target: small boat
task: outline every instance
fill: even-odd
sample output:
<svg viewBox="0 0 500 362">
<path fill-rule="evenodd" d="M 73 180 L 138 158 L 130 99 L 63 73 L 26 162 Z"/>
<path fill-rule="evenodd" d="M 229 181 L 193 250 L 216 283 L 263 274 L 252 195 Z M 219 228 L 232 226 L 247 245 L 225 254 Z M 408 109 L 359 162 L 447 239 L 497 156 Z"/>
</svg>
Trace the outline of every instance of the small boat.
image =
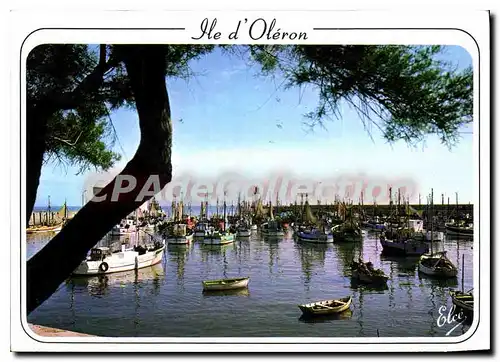
<svg viewBox="0 0 500 362">
<path fill-rule="evenodd" d="M 237 237 L 249 237 L 252 235 L 252 231 L 250 225 L 247 223 L 243 222 L 242 224 L 238 223 L 238 224 L 236 228 L 236 233 Z"/>
<path fill-rule="evenodd" d="M 452 299 L 452 301 L 455 306 L 456 307 L 461 309 L 467 312 L 473 312 L 474 298 L 472 293 L 470 292 L 464 292 L 452 290 L 449 291 L 450 295 Z"/>
<path fill-rule="evenodd" d="M 453 236 L 456 237 L 460 237 L 473 238 L 474 234 L 474 230 L 473 225 L 472 223 L 468 223 L 450 222 L 451 223 L 446 223 L 445 226 L 446 234 L 451 237 Z"/>
<path fill-rule="evenodd" d="M 235 240 L 235 234 L 232 233 L 228 231 L 222 231 L 216 230 L 212 227 L 204 238 L 203 243 L 205 245 L 223 245 L 233 243 Z"/>
<path fill-rule="evenodd" d="M 252 233 L 253 232 L 249 229 L 242 229 L 240 228 L 236 230 L 237 237 L 250 237 Z"/>
<path fill-rule="evenodd" d="M 166 242 L 169 244 L 188 244 L 192 242 L 194 236 L 192 231 L 188 229 L 186 224 L 176 224 L 172 226 L 172 230 L 168 233 L 168 235 L 166 238 Z"/>
<path fill-rule="evenodd" d="M 62 223 L 58 225 L 48 226 L 44 226 L 30 227 L 26 229 L 26 232 L 27 234 L 38 233 L 53 232 L 58 233 L 62 228 Z"/>
<path fill-rule="evenodd" d="M 348 296 L 340 299 L 328 300 L 300 305 L 298 306 L 304 315 L 316 316 L 321 315 L 334 314 L 341 313 L 345 311 L 350 307 L 352 300 L 352 296 Z"/>
<path fill-rule="evenodd" d="M 342 243 L 357 242 L 362 240 L 363 236 L 359 227 L 360 226 L 348 224 L 343 224 L 337 225 L 332 228 L 332 232 L 335 243 Z"/>
<path fill-rule="evenodd" d="M 277 221 L 273 220 L 269 220 L 268 222 L 261 225 L 261 235 L 269 238 L 283 238 L 285 234 L 284 230 L 282 228 Z"/>
<path fill-rule="evenodd" d="M 352 278 L 358 282 L 364 284 L 385 285 L 389 279 L 381 269 L 374 269 L 372 262 L 366 262 L 366 263 L 361 260 L 358 262 L 353 262 L 351 266 L 352 270 Z"/>
<path fill-rule="evenodd" d="M 250 230 L 252 231 L 256 231 L 258 228 L 256 224 L 252 224 L 254 225 L 251 225 Z"/>
<path fill-rule="evenodd" d="M 233 290 L 238 289 L 247 288 L 249 281 L 249 277 L 241 277 L 239 278 L 225 279 L 205 281 L 202 282 L 203 287 L 203 291 L 220 291 Z"/>
<path fill-rule="evenodd" d="M 419 263 L 419 271 L 427 275 L 436 277 L 449 278 L 453 278 L 457 276 L 458 272 L 457 268 L 446 256 L 446 252 L 445 251 L 432 254 L 425 254 L 421 256 Z"/>
<path fill-rule="evenodd" d="M 429 248 L 427 244 L 411 239 L 401 240 L 395 241 L 386 239 L 384 235 L 380 235 L 380 243 L 383 249 L 382 252 L 385 255 L 390 255 L 413 256 L 419 256 L 429 252 Z"/>
<path fill-rule="evenodd" d="M 157 242 L 150 246 L 137 246 L 133 248 L 126 248 L 123 244 L 121 251 L 112 253 L 108 247 L 99 247 L 91 249 L 90 255 L 73 271 L 73 275 L 98 275 L 139 269 L 160 263 L 163 257 L 166 244 Z"/>
<path fill-rule="evenodd" d="M 333 243 L 333 237 L 332 233 L 325 230 L 321 230 L 317 228 L 311 228 L 307 230 L 302 230 L 297 232 L 297 238 L 301 241 L 314 243 L 321 244 L 329 243 Z"/>
</svg>

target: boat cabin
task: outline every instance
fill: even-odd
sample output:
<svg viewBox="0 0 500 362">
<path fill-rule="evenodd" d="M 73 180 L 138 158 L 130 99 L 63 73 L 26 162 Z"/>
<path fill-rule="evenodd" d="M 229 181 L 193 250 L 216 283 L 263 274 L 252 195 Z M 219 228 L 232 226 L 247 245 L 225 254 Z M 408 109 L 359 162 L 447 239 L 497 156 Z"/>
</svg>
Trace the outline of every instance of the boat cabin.
<svg viewBox="0 0 500 362">
<path fill-rule="evenodd" d="M 99 248 L 95 248 L 91 249 L 89 259 L 91 261 L 98 261 L 103 260 L 106 256 L 111 255 L 111 252 L 109 248 L 105 247 L 97 247 Z"/>
</svg>

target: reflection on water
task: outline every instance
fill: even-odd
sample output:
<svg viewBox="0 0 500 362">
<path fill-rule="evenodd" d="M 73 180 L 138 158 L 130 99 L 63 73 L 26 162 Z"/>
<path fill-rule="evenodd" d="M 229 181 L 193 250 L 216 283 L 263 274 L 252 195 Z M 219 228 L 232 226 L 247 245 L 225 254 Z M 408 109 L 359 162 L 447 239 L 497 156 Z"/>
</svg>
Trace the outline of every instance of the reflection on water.
<svg viewBox="0 0 500 362">
<path fill-rule="evenodd" d="M 334 321 L 344 320 L 348 320 L 352 318 L 353 312 L 349 309 L 341 313 L 328 315 L 309 316 L 303 315 L 299 318 L 300 323 L 301 322 L 306 323 L 326 323 Z"/>
<path fill-rule="evenodd" d="M 235 296 L 250 296 L 250 292 L 247 288 L 243 288 L 243 289 L 230 290 L 220 291 L 203 291 L 203 296 L 206 297 L 214 297 Z"/>
<path fill-rule="evenodd" d="M 462 271 L 461 257 L 465 254 L 464 289 L 471 290 L 473 277 L 472 263 L 473 257 L 472 241 L 447 240 L 433 245 L 434 250 L 448 250 L 448 256 L 459 268 L 459 278 L 444 280 L 431 278 L 418 272 L 418 258 L 401 258 L 380 256 L 381 248 L 376 234 L 366 233 L 363 241 L 355 244 L 340 244 L 318 245 L 296 241 L 289 235 L 282 240 L 262 239 L 256 234 L 224 246 L 208 246 L 197 240 L 189 245 L 168 245 L 161 264 L 140 270 L 85 278 L 69 278 L 52 297 L 30 315 L 28 319 L 33 323 L 104 336 L 163 336 L 179 337 L 202 336 L 253 336 L 314 336 L 335 337 L 378 336 L 396 337 L 417 336 L 444 336 L 449 329 L 436 325 L 440 307 L 452 308 L 448 289 L 460 287 Z M 353 297 L 350 310 L 345 313 L 309 320 L 303 319 L 297 305 L 321 300 L 341 298 L 349 295 Z M 350 263 L 360 256 L 382 269 L 390 278 L 386 286 L 377 288 L 356 284 L 351 278 Z M 202 280 L 250 276 L 248 289 L 219 292 L 202 292 Z M 27 242 L 27 258 L 45 245 L 50 235 L 40 234 L 29 238 Z M 100 245 L 120 245 L 123 239 L 103 239 Z M 468 329 L 468 322 L 451 332 L 451 336 L 460 335 Z M 141 241 L 132 239 L 129 243 Z"/>
</svg>

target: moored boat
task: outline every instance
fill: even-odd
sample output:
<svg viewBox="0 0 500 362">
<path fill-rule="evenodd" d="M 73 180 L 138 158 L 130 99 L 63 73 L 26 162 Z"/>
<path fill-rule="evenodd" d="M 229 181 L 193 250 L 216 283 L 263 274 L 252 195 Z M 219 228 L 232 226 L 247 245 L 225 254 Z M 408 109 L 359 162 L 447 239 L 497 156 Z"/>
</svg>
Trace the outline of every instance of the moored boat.
<svg viewBox="0 0 500 362">
<path fill-rule="evenodd" d="M 192 242 L 194 236 L 192 230 L 188 229 L 186 224 L 174 224 L 171 229 L 170 229 L 166 238 L 166 242 L 169 244 L 188 244 Z"/>
<path fill-rule="evenodd" d="M 468 224 L 464 223 L 460 223 L 452 222 L 445 224 L 445 226 L 446 234 L 451 237 L 458 237 L 473 238 L 474 234 L 474 230 L 472 222 Z"/>
<path fill-rule="evenodd" d="M 242 277 L 238 278 L 224 279 L 216 280 L 202 281 L 203 289 L 205 291 L 220 291 L 233 290 L 238 289 L 247 288 L 249 281 L 250 277 Z"/>
<path fill-rule="evenodd" d="M 452 303 L 458 308 L 470 313 L 473 312 L 474 308 L 474 298 L 472 293 L 470 292 L 464 292 L 456 290 L 450 290 L 449 293 L 452 299 Z"/>
<path fill-rule="evenodd" d="M 266 237 L 271 238 L 280 238 L 284 237 L 285 233 L 284 231 L 278 223 L 277 221 L 273 220 L 268 220 L 270 221 L 261 225 L 261 234 Z"/>
<path fill-rule="evenodd" d="M 429 254 L 425 254 L 420 257 L 419 266 L 419 271 L 427 275 L 436 277 L 447 278 L 453 278 L 457 276 L 458 272 L 457 268 L 446 256 L 446 251 Z"/>
<path fill-rule="evenodd" d="M 332 233 L 326 230 L 322 230 L 317 228 L 309 228 L 311 229 L 301 230 L 296 233 L 298 239 L 301 241 L 320 244 L 333 243 L 333 237 Z"/>
<path fill-rule="evenodd" d="M 252 230 L 249 228 L 238 227 L 236 231 L 237 237 L 250 237 L 252 234 Z"/>
<path fill-rule="evenodd" d="M 150 266 L 160 263 L 164 254 L 165 244 L 157 242 L 149 246 L 137 246 L 133 248 L 126 248 L 123 244 L 121 251 L 112 253 L 108 247 L 99 247 L 91 249 L 90 255 L 73 271 L 73 275 L 96 275 L 133 270 Z"/>
<path fill-rule="evenodd" d="M 353 262 L 351 266 L 352 272 L 352 278 L 358 282 L 364 284 L 383 285 L 387 283 L 388 278 L 385 274 L 381 269 L 374 269 L 372 262 L 366 262 L 366 263 L 361 260 L 358 262 Z"/>
<path fill-rule="evenodd" d="M 315 316 L 333 314 L 341 313 L 345 311 L 350 307 L 352 300 L 352 296 L 348 296 L 340 299 L 326 300 L 312 303 L 304 304 L 298 306 L 304 315 Z"/>
<path fill-rule="evenodd" d="M 26 233 L 29 234 L 36 233 L 55 232 L 57 233 L 58 232 L 62 229 L 62 222 L 61 224 L 49 226 L 44 226 L 30 227 L 26 229 Z"/>
<path fill-rule="evenodd" d="M 194 228 L 194 232 L 193 234 L 195 238 L 203 238 L 207 235 L 209 228 L 209 224 L 206 222 L 198 222 Z"/>
<path fill-rule="evenodd" d="M 380 243 L 383 249 L 382 253 L 386 255 L 416 256 L 419 256 L 429 252 L 429 246 L 423 242 L 417 241 L 412 239 L 400 240 L 387 240 L 383 234 L 380 238 Z"/>
<path fill-rule="evenodd" d="M 235 234 L 232 233 L 228 231 L 223 231 L 215 230 L 215 228 L 211 228 L 205 237 L 204 236 L 203 244 L 208 245 L 223 245 L 227 244 L 232 243 L 235 241 Z"/>
</svg>

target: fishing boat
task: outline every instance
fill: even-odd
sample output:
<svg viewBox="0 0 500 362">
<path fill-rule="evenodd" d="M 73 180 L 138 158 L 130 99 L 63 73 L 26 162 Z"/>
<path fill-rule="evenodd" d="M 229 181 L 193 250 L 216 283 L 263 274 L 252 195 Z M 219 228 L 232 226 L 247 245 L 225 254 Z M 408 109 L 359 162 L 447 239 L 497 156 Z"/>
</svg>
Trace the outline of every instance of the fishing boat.
<svg viewBox="0 0 500 362">
<path fill-rule="evenodd" d="M 353 226 L 349 224 L 343 224 L 341 225 L 337 225 L 334 227 L 332 229 L 333 238 L 336 243 L 344 243 L 362 241 L 362 234 L 361 229 L 357 226 Z"/>
<path fill-rule="evenodd" d="M 169 244 L 188 244 L 192 242 L 194 236 L 192 231 L 188 229 L 186 224 L 174 224 L 170 230 L 165 241 Z"/>
<path fill-rule="evenodd" d="M 381 269 L 374 269 L 372 262 L 363 262 L 361 259 L 357 262 L 353 262 L 351 266 L 352 272 L 352 278 L 357 281 L 364 284 L 383 285 L 387 283 L 388 278 L 385 274 Z"/>
<path fill-rule="evenodd" d="M 250 237 L 252 233 L 252 230 L 248 227 L 242 226 L 238 226 L 236 230 L 237 237 Z"/>
<path fill-rule="evenodd" d="M 352 296 L 348 296 L 340 299 L 338 299 L 321 301 L 307 304 L 300 305 L 298 306 L 304 315 L 316 316 L 341 313 L 349 309 L 352 301 Z"/>
<path fill-rule="evenodd" d="M 470 292 L 464 292 L 456 290 L 450 290 L 449 293 L 452 299 L 452 301 L 455 306 L 456 307 L 461 309 L 467 312 L 472 313 L 474 309 L 473 307 L 474 305 L 474 298 L 472 293 Z"/>
<path fill-rule="evenodd" d="M 419 256 L 429 252 L 429 248 L 427 244 L 413 239 L 388 240 L 383 233 L 380 237 L 380 243 L 383 249 L 382 252 L 385 255 L 391 255 L 398 256 L 396 255 L 407 256 Z"/>
<path fill-rule="evenodd" d="M 274 217 L 273 208 L 272 204 L 270 204 L 269 207 L 269 220 L 261 225 L 261 233 L 264 237 L 271 238 L 280 238 L 284 237 L 285 233 L 281 225 Z"/>
<path fill-rule="evenodd" d="M 427 275 L 436 277 L 449 278 L 453 278 L 457 276 L 458 272 L 457 268 L 446 256 L 446 251 L 438 252 L 437 253 L 425 254 L 420 257 L 419 266 L 419 271 Z"/>
<path fill-rule="evenodd" d="M 160 263 L 163 257 L 165 248 L 165 243 L 158 242 L 147 246 L 136 246 L 132 248 L 127 248 L 123 244 L 121 251 L 113 252 L 107 247 L 98 247 L 91 249 L 90 254 L 73 272 L 73 275 L 96 275 L 113 273 L 139 269 Z"/>
<path fill-rule="evenodd" d="M 473 224 L 471 223 L 463 223 L 455 222 L 451 221 L 453 222 L 447 223 L 445 225 L 445 229 L 448 236 L 460 237 L 473 238 L 474 232 Z"/>
<path fill-rule="evenodd" d="M 273 220 L 269 220 L 267 223 L 263 223 L 261 226 L 261 233 L 264 237 L 273 238 L 280 238 L 284 237 L 285 233 L 277 221 Z"/>
<path fill-rule="evenodd" d="M 256 231 L 258 228 L 256 224 L 254 224 L 250 226 L 250 230 L 252 231 Z"/>
<path fill-rule="evenodd" d="M 56 232 L 56 233 L 60 231 L 62 228 L 62 222 L 61 224 L 49 226 L 44 226 L 30 227 L 26 229 L 26 233 L 29 234 L 37 233 Z"/>
<path fill-rule="evenodd" d="M 233 243 L 235 240 L 235 234 L 228 231 L 218 230 L 217 230 L 213 227 L 211 227 L 208 232 L 205 236 L 203 242 L 203 244 L 208 245 L 223 245 Z"/>
<path fill-rule="evenodd" d="M 216 280 L 202 281 L 203 291 L 220 291 L 233 290 L 238 289 L 247 288 L 249 281 L 250 277 L 242 277 L 238 278 L 224 279 Z"/>
<path fill-rule="evenodd" d="M 137 230 L 137 226 L 136 225 L 132 219 L 125 219 L 127 220 L 122 220 L 119 225 L 114 226 L 110 232 L 111 236 L 117 236 L 130 235 L 135 234 Z"/>
<path fill-rule="evenodd" d="M 197 223 L 194 229 L 194 234 L 193 234 L 195 238 L 204 238 L 208 233 L 209 227 L 209 223 L 205 222 L 200 222 L 198 223 Z"/>
<path fill-rule="evenodd" d="M 333 237 L 332 233 L 325 229 L 316 228 L 312 227 L 305 230 L 301 230 L 296 233 L 297 237 L 300 241 L 320 244 L 333 243 Z"/>
</svg>

